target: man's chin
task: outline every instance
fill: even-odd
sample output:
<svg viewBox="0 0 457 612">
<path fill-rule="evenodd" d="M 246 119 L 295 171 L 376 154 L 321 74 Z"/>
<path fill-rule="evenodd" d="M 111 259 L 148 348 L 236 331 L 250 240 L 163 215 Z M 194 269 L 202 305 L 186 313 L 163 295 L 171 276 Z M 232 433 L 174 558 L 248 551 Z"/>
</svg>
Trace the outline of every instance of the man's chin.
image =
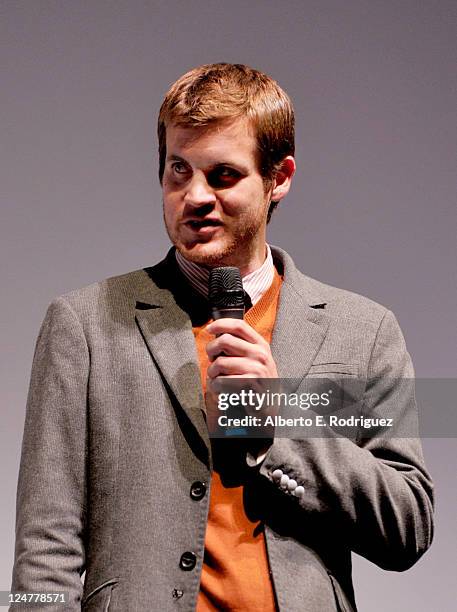
<svg viewBox="0 0 457 612">
<path fill-rule="evenodd" d="M 231 247 L 227 245 L 221 245 L 206 243 L 199 243 L 188 247 L 188 246 L 181 244 L 175 244 L 176 247 L 180 254 L 188 260 L 196 264 L 211 267 L 231 265 L 228 261 L 230 260 L 236 250 L 236 246 Z"/>
</svg>

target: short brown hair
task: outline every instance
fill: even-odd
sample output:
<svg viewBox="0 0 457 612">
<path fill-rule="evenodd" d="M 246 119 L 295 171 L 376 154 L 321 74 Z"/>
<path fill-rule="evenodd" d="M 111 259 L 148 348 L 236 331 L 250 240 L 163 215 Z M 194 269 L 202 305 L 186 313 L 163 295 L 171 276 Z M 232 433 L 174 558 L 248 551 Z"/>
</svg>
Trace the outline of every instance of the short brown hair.
<svg viewBox="0 0 457 612">
<path fill-rule="evenodd" d="M 256 136 L 260 157 L 260 172 L 268 189 L 281 162 L 286 156 L 294 154 L 294 111 L 289 97 L 272 78 L 261 72 L 241 64 L 217 63 L 200 66 L 191 70 L 179 78 L 171 87 L 167 93 L 160 109 L 158 121 L 159 161 L 159 177 L 162 182 L 166 156 L 166 127 L 170 124 L 187 127 L 202 127 L 226 120 L 245 117 L 251 120 Z M 277 203 L 271 203 L 268 218 Z"/>
</svg>

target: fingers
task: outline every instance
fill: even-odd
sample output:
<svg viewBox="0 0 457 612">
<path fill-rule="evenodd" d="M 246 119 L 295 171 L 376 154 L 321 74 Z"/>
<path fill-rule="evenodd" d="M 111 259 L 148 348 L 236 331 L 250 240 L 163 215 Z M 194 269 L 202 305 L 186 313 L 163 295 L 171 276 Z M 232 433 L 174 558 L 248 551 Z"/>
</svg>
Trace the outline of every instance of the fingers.
<svg viewBox="0 0 457 612">
<path fill-rule="evenodd" d="M 225 333 L 217 338 L 209 342 L 206 347 L 206 351 L 208 355 L 209 360 L 212 361 L 222 354 L 229 356 L 245 357 L 248 358 L 255 359 L 259 351 L 258 345 L 239 338 L 228 333 Z"/>
<path fill-rule="evenodd" d="M 270 346 L 264 338 L 243 320 L 231 319 L 220 319 L 209 324 L 205 330 L 218 337 L 208 343 L 206 349 L 211 364 L 208 369 L 208 377 L 213 379 L 219 376 L 262 378 L 277 378 L 277 370 L 271 352 Z"/>
<path fill-rule="evenodd" d="M 254 378 L 261 378 L 267 375 L 266 365 L 254 359 L 248 359 L 244 357 L 221 356 L 215 359 L 212 364 L 208 367 L 207 374 L 209 378 L 215 378 L 219 376 L 226 376 L 239 377 L 248 376 Z"/>
<path fill-rule="evenodd" d="M 266 343 L 262 336 L 243 320 L 227 318 L 225 319 L 219 319 L 209 324 L 206 328 L 208 332 L 217 336 L 224 334 L 230 334 L 251 343 Z"/>
<path fill-rule="evenodd" d="M 208 343 L 206 348 L 209 359 L 212 361 L 222 354 L 230 356 L 246 357 L 247 359 L 259 360 L 264 363 L 268 360 L 270 349 L 269 345 L 260 334 L 259 334 L 244 321 L 233 319 L 222 319 L 214 322 L 207 326 L 207 331 L 217 336 L 216 338 Z"/>
</svg>

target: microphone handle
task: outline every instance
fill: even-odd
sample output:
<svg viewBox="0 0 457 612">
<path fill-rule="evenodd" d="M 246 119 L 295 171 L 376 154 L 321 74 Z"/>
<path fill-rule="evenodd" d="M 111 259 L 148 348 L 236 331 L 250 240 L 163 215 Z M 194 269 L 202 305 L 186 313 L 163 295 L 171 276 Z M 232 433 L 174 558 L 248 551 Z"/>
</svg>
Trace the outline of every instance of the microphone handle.
<svg viewBox="0 0 457 612">
<path fill-rule="evenodd" d="M 212 307 L 212 316 L 214 320 L 225 318 L 244 319 L 244 308 L 222 308 Z"/>
</svg>

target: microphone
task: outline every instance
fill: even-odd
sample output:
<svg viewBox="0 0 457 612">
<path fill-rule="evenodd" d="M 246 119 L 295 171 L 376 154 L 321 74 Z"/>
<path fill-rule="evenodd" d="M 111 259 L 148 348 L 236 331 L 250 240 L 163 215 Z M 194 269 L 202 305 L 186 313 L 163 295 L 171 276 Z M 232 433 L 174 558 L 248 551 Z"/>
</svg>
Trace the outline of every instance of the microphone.
<svg viewBox="0 0 457 612">
<path fill-rule="evenodd" d="M 244 319 L 245 310 L 245 300 L 247 295 L 244 291 L 240 272 L 237 267 L 219 267 L 211 269 L 209 279 L 209 287 L 208 296 L 213 320 L 224 318 Z M 246 427 L 232 427 L 224 431 L 223 437 L 227 440 L 234 436 L 244 437 L 246 434 Z M 217 449 L 220 451 L 221 446 L 217 445 L 212 450 Z M 222 450 L 226 453 L 227 449 L 223 445 Z M 230 414 L 234 415 L 232 406 Z M 230 447 L 232 453 L 234 448 Z M 243 417 L 244 413 L 238 416 Z M 235 410 L 237 415 L 239 410 Z M 248 297 L 248 305 L 250 300 Z M 225 355 L 222 351 L 221 355 Z M 238 390 L 236 386 L 234 390 Z"/>
<path fill-rule="evenodd" d="M 242 283 L 240 272 L 237 267 L 217 267 L 210 270 L 209 285 L 209 291 L 208 295 L 213 319 L 230 318 L 243 319 L 245 311 L 245 294 Z"/>
</svg>

